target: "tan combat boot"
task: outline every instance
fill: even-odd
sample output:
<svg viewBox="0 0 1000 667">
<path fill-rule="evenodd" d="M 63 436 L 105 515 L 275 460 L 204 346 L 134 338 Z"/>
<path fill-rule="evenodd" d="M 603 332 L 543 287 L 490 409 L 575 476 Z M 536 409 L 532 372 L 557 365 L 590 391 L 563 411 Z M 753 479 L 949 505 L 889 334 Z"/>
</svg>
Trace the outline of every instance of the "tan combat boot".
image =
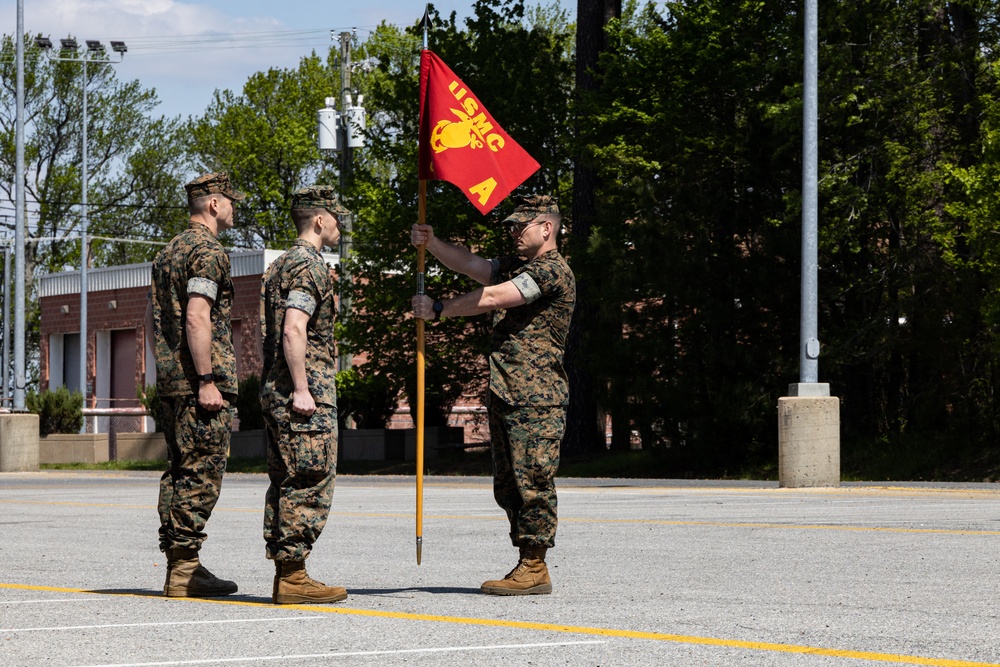
<svg viewBox="0 0 1000 667">
<path fill-rule="evenodd" d="M 483 593 L 495 595 L 525 595 L 548 594 L 552 592 L 552 587 L 547 568 L 544 560 L 547 547 L 529 546 L 521 548 L 519 561 L 516 567 L 501 580 L 493 580 L 484 582 L 480 588 Z"/>
<path fill-rule="evenodd" d="M 200 564 L 197 550 L 191 549 L 173 548 L 166 551 L 168 565 L 164 593 L 165 597 L 217 597 L 229 595 L 237 592 L 238 588 L 236 582 L 220 579 Z"/>
<path fill-rule="evenodd" d="M 333 603 L 347 599 L 348 595 L 346 589 L 340 587 L 328 586 L 309 577 L 306 571 L 304 559 L 299 561 L 275 561 L 276 567 L 276 572 L 272 596 L 273 604 Z"/>
</svg>

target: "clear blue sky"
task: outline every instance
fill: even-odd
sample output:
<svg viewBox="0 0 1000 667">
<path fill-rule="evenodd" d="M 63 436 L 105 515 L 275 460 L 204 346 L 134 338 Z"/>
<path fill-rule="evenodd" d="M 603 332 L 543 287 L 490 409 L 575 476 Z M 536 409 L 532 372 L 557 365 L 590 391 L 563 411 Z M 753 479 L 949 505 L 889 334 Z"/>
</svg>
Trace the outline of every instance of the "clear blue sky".
<svg viewBox="0 0 1000 667">
<path fill-rule="evenodd" d="M 161 100 L 160 111 L 166 115 L 196 115 L 205 111 L 215 88 L 239 91 L 250 74 L 273 67 L 292 67 L 312 51 L 323 52 L 331 45 L 330 31 L 356 30 L 363 37 L 383 21 L 402 26 L 412 25 L 423 16 L 425 1 L 417 0 L 24 0 L 24 27 L 27 34 L 43 33 L 55 40 L 71 35 L 78 39 L 121 40 L 127 43 L 128 52 L 123 63 L 117 66 L 119 79 L 138 79 L 145 88 L 155 88 Z M 17 0 L 0 0 L 0 29 L 5 34 L 15 34 Z M 460 21 L 469 14 L 474 0 L 437 0 L 433 4 L 444 17 L 455 10 Z"/>
</svg>

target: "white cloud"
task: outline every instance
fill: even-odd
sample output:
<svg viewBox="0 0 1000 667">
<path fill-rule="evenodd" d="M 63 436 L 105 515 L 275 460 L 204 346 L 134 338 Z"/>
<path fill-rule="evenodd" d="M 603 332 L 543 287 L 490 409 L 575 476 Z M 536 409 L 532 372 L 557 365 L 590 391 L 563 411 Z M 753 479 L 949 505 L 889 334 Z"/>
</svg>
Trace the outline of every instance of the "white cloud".
<svg viewBox="0 0 1000 667">
<path fill-rule="evenodd" d="M 24 4 L 25 33 L 49 35 L 54 41 L 72 35 L 81 41 L 87 39 L 126 41 L 128 53 L 122 63 L 116 66 L 119 78 L 126 80 L 138 79 L 144 87 L 156 89 L 162 102 L 160 111 L 168 115 L 199 114 L 208 104 L 216 88 L 239 91 L 251 73 L 273 67 L 291 67 L 314 49 L 321 51 L 329 44 L 328 39 L 312 39 L 310 45 L 289 35 L 289 28 L 280 19 L 270 16 L 230 15 L 212 5 L 170 0 L 33 0 Z M 0 5 L 0 15 L 15 16 L 15 3 L 5 0 Z M 231 3 L 233 11 L 246 12 L 251 3 Z"/>
<path fill-rule="evenodd" d="M 49 36 L 55 41 L 71 35 L 80 40 L 125 41 L 129 50 L 123 62 L 115 67 L 120 80 L 139 80 L 144 88 L 155 88 L 161 100 L 160 112 L 169 115 L 198 115 L 206 109 L 215 89 L 241 90 L 249 75 L 272 67 L 291 68 L 311 52 L 324 53 L 331 44 L 329 31 L 357 27 L 362 37 L 383 20 L 406 27 L 421 18 L 424 3 L 411 0 L 369 0 L 365 2 L 333 2 L 326 0 L 45 0 L 24 0 L 24 32 Z M 12 35 L 17 6 L 13 0 L 0 0 L 1 31 Z M 446 17 L 453 8 L 463 15 L 469 11 L 474 0 L 441 0 L 435 3 Z"/>
</svg>

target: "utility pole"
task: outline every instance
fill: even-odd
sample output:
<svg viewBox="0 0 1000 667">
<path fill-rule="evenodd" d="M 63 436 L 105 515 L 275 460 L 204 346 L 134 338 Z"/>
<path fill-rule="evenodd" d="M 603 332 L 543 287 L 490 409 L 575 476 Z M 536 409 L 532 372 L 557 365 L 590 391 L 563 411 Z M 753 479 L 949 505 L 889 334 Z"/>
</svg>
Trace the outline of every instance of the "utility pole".
<svg viewBox="0 0 1000 667">
<path fill-rule="evenodd" d="M 352 165 L 352 148 L 348 139 L 349 132 L 347 110 L 352 104 L 350 94 L 351 48 L 351 32 L 340 32 L 340 56 L 341 92 L 340 96 L 342 149 L 339 190 L 341 200 L 346 189 Z M 351 241 L 350 237 L 353 227 L 353 215 L 347 217 L 343 222 L 343 227 L 339 243 L 340 272 L 339 291 L 339 314 L 341 321 L 346 321 L 351 307 L 350 285 L 351 277 L 348 261 L 350 254 Z M 345 370 L 351 367 L 353 361 L 350 354 L 340 351 L 338 363 L 339 370 Z"/>
<path fill-rule="evenodd" d="M 362 105 L 363 96 L 359 94 L 354 102 L 350 89 L 350 73 L 353 66 L 351 59 L 351 48 L 352 32 L 341 32 L 339 36 L 340 46 L 340 79 L 339 111 L 333 107 L 338 104 L 338 97 L 325 97 L 326 107 L 318 111 L 318 148 L 325 157 L 334 152 L 341 152 L 339 187 L 341 200 L 346 190 L 352 167 L 353 149 L 363 147 L 365 140 L 363 133 L 366 121 L 366 113 Z M 353 215 L 340 220 L 342 231 L 338 250 L 340 262 L 339 301 L 339 316 L 342 322 L 348 318 L 351 306 L 350 289 L 351 275 L 347 262 L 350 256 L 351 241 L 350 236 L 353 229 Z M 341 353 L 338 360 L 338 370 L 345 370 L 352 365 L 351 355 Z M 331 30 L 331 39 L 339 38 Z"/>
</svg>

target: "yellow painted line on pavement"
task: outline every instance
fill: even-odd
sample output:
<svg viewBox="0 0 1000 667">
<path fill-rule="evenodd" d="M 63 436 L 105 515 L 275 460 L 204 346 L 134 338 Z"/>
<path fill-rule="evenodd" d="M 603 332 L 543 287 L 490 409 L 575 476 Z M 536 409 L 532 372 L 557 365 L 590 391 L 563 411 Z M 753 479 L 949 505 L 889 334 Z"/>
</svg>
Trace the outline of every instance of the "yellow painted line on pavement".
<svg viewBox="0 0 1000 667">
<path fill-rule="evenodd" d="M 1000 530 L 976 530 L 890 527 L 841 525 L 831 524 L 757 523 L 689 521 L 646 519 L 599 519 L 565 518 L 559 517 L 560 523 L 607 523 L 680 526 L 692 526 L 736 528 L 790 529 L 805 530 L 824 530 L 858 532 L 874 532 L 924 534 L 995 536 L 1000 535 Z"/>
<path fill-rule="evenodd" d="M 962 660 L 786 644 L 682 635 L 676 634 L 534 622 L 383 611 L 316 605 L 281 605 L 280 609 L 397 620 L 414 621 L 574 634 L 626 639 L 657 641 L 682 644 L 741 649 L 751 651 L 792 654 L 873 661 L 903 665 L 919 665 L 937 667 L 1000 667 L 1000 663 L 991 663 Z M 123 593 L 56 587 L 0 583 L 0 588 L 31 591 L 158 598 L 166 602 L 189 602 L 262 608 L 274 611 L 277 607 L 271 603 L 217 598 L 163 598 L 158 594 Z"/>
</svg>

